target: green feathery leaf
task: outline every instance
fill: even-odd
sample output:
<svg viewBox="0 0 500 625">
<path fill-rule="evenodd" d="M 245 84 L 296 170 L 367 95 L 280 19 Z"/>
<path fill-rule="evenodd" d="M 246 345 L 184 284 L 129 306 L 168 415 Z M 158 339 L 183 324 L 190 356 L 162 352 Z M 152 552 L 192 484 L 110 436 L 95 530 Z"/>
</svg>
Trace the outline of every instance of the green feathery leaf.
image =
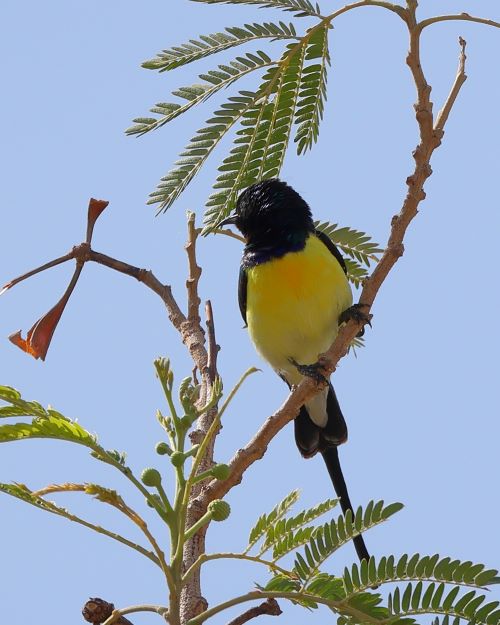
<svg viewBox="0 0 500 625">
<path fill-rule="evenodd" d="M 243 127 L 237 134 L 235 146 L 219 168 L 220 174 L 214 186 L 218 191 L 209 197 L 205 219 L 205 233 L 211 230 L 234 209 L 239 192 L 259 180 L 276 177 L 280 171 L 290 137 L 291 128 L 299 91 L 300 78 L 306 49 L 306 45 L 290 44 L 278 66 L 268 71 L 258 92 L 261 96 L 256 104 L 243 113 L 241 123 Z"/>
<path fill-rule="evenodd" d="M 368 277 L 368 273 L 366 269 L 359 263 L 355 260 L 348 258 L 343 258 L 346 265 L 347 273 L 347 277 L 350 282 L 357 288 L 362 287 L 364 280 Z"/>
<path fill-rule="evenodd" d="M 306 52 L 305 61 L 320 59 L 319 62 L 308 65 L 303 69 L 301 77 L 299 99 L 297 106 L 294 122 L 298 127 L 295 138 L 297 145 L 297 151 L 299 155 L 310 149 L 317 140 L 319 133 L 319 126 L 323 116 L 324 106 L 327 96 L 327 68 L 330 64 L 330 58 L 328 48 L 328 38 L 329 24 L 324 23 L 322 27 L 316 30 L 309 40 Z"/>
<path fill-rule="evenodd" d="M 39 438 L 51 438 L 73 442 L 84 445 L 90 448 L 96 447 L 96 437 L 88 432 L 77 423 L 64 418 L 49 415 L 42 417 L 37 417 L 30 423 L 19 423 L 0 426 L 0 443 L 26 439 Z"/>
<path fill-rule="evenodd" d="M 175 162 L 176 167 L 165 175 L 161 180 L 156 190 L 150 194 L 149 204 L 160 204 L 158 212 L 166 211 L 174 202 L 184 190 L 201 168 L 214 149 L 225 135 L 247 110 L 251 108 L 257 99 L 257 95 L 253 92 L 241 91 L 238 96 L 229 98 L 227 103 L 222 105 L 220 109 L 214 112 L 214 116 L 206 122 L 207 126 L 199 130 L 181 154 L 181 159 Z"/>
<path fill-rule="evenodd" d="M 302 532 L 299 536 L 296 531 L 309 523 L 333 509 L 338 503 L 338 499 L 330 499 L 311 508 L 303 510 L 298 514 L 291 517 L 281 518 L 270 526 L 266 533 L 266 537 L 258 554 L 261 555 L 274 546 L 273 559 L 277 559 L 275 553 L 280 553 L 279 557 L 281 557 L 290 550 L 284 551 L 291 544 L 295 544 L 293 549 L 305 543 L 297 543 L 297 540 L 303 540 L 308 541 L 312 532 Z M 309 534 L 308 538 L 304 537 Z M 312 530 L 313 528 L 305 528 Z"/>
<path fill-rule="evenodd" d="M 156 104 L 149 112 L 161 117 L 142 117 L 133 119 L 134 125 L 126 130 L 127 135 L 142 135 L 163 126 L 200 103 L 206 100 L 219 91 L 227 87 L 242 77 L 250 73 L 276 64 L 263 52 L 259 51 L 255 53 L 249 53 L 242 57 L 238 57 L 227 64 L 219 65 L 217 70 L 211 70 L 199 76 L 203 83 L 181 87 L 172 94 L 187 101 L 184 105 L 168 102 Z M 227 117 L 227 111 L 224 111 L 223 117 Z M 200 150 L 201 146 L 197 145 L 195 150 Z M 192 140 L 199 144 L 196 138 Z"/>
<path fill-rule="evenodd" d="M 294 569 L 305 586 L 317 572 L 320 565 L 340 547 L 351 540 L 355 536 L 386 520 L 402 508 L 402 504 L 396 503 L 384 507 L 384 502 L 380 501 L 375 504 L 371 501 L 364 511 L 360 506 L 354 516 L 350 509 L 345 515 L 341 515 L 337 519 L 318 527 L 311 537 L 309 543 L 304 547 L 304 552 L 296 554 Z"/>
<path fill-rule="evenodd" d="M 427 556 L 414 555 L 410 557 L 406 553 L 396 562 L 394 556 L 382 557 L 378 562 L 372 557 L 367 569 L 355 563 L 351 569 L 345 569 L 343 578 L 345 589 L 347 594 L 367 589 L 375 585 L 407 580 L 418 581 L 435 581 L 483 588 L 497 582 L 497 570 L 486 570 L 484 565 L 445 558 L 440 559 L 439 555 Z M 423 594 L 422 603 L 430 603 L 430 598 Z M 459 592 L 458 585 L 455 592 Z M 415 587 L 417 593 L 419 588 Z"/>
<path fill-rule="evenodd" d="M 324 233 L 340 248 L 343 253 L 348 255 L 352 259 L 369 267 L 371 261 L 378 261 L 377 255 L 383 251 L 378 244 L 372 241 L 370 236 L 363 232 L 347 227 L 338 228 L 338 224 L 332 224 L 328 222 L 322 222 L 316 221 L 314 224 L 316 229 Z"/>
<path fill-rule="evenodd" d="M 306 17 L 311 16 L 318 17 L 322 17 L 320 8 L 318 4 L 313 5 L 309 0 L 191 0 L 195 2 L 200 2 L 208 4 L 237 4 L 256 5 L 262 8 L 278 8 L 286 11 L 295 13 L 296 16 L 301 17 Z"/>
<path fill-rule="evenodd" d="M 64 419 L 60 414 L 50 409 L 45 409 L 38 402 L 34 401 L 29 402 L 22 399 L 21 394 L 14 388 L 6 386 L 0 386 L 0 400 L 7 402 L 11 406 L 3 406 L 0 410 L 0 417 L 23 416 L 48 417 L 51 412 Z"/>
<path fill-rule="evenodd" d="M 343 583 L 341 578 L 338 578 L 326 573 L 320 573 L 314 577 L 305 589 L 306 592 L 327 599 L 338 601 L 345 599 L 346 595 Z"/>
<path fill-rule="evenodd" d="M 299 497 L 299 490 L 295 490 L 290 493 L 268 513 L 262 514 L 250 532 L 248 545 L 245 552 L 248 552 L 266 533 L 269 527 L 283 517 L 287 512 L 297 501 Z"/>
<path fill-rule="evenodd" d="M 46 409 L 36 401 L 29 402 L 23 399 L 18 391 L 10 387 L 0 386 L 0 399 L 11 404 L 0 409 L 6 411 L 0 416 L 34 416 L 33 420 L 29 423 L 23 423 L 9 424 L 0 426 L 0 443 L 39 438 L 50 438 L 72 442 L 90 448 L 92 456 L 117 468 L 123 473 L 130 474 L 130 470 L 125 464 L 125 454 L 114 450 L 106 450 L 99 445 L 97 437 L 86 430 L 78 423 L 69 419 L 57 411 L 51 408 Z"/>
<path fill-rule="evenodd" d="M 473 590 L 459 596 L 456 586 L 447 592 L 445 583 L 436 584 L 432 583 L 423 591 L 422 582 L 416 584 L 408 583 L 403 592 L 398 586 L 389 596 L 388 602 L 390 615 L 398 618 L 390 618 L 390 623 L 400 623 L 400 618 L 426 613 L 445 614 L 442 624 L 449 623 L 449 617 L 453 617 L 471 622 L 477 625 L 497 625 L 500 621 L 500 610 L 494 610 L 498 606 L 498 602 L 482 605 L 487 597 L 479 595 Z M 439 619 L 433 623 L 439 623 Z"/>
<path fill-rule="evenodd" d="M 144 62 L 141 67 L 153 70 L 168 71 L 208 56 L 248 42 L 260 39 L 289 39 L 296 38 L 296 33 L 293 23 L 287 24 L 282 22 L 278 24 L 266 22 L 261 24 L 257 23 L 245 24 L 244 26 L 226 27 L 225 32 L 199 36 L 201 40 L 191 40 L 187 43 L 164 50 L 154 58 Z"/>
<path fill-rule="evenodd" d="M 276 561 L 283 557 L 289 553 L 306 544 L 308 544 L 317 528 L 315 527 L 303 527 L 305 528 L 300 528 L 294 531 L 293 530 L 284 535 L 280 540 L 273 545 L 273 561 Z"/>
</svg>

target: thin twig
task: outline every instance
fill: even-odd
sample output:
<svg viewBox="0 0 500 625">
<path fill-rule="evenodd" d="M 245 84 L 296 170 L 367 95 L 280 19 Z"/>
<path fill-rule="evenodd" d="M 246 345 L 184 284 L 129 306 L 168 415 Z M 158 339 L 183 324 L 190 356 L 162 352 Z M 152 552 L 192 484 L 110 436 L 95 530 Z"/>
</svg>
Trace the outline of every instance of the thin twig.
<svg viewBox="0 0 500 625">
<path fill-rule="evenodd" d="M 251 608 L 228 623 L 227 625 L 242 625 L 252 619 L 262 615 L 280 616 L 283 613 L 275 598 L 270 598 L 256 607 Z"/>
<path fill-rule="evenodd" d="M 165 606 L 149 604 L 143 604 L 131 606 L 117 610 L 113 610 L 111 614 L 101 625 L 117 625 L 123 622 L 123 615 L 141 612 L 151 612 L 156 613 L 163 617 L 166 622 L 168 622 L 168 608 Z"/>
<path fill-rule="evenodd" d="M 337 18 L 339 16 L 351 10 L 367 6 L 380 7 L 391 11 L 397 14 L 406 22 L 406 9 L 397 4 L 392 3 L 379 0 L 360 0 L 356 2 L 346 5 L 329 15 L 324 17 L 323 20 L 330 22 Z"/>
<path fill-rule="evenodd" d="M 73 252 L 70 253 L 48 262 L 43 265 L 28 272 L 12 280 L 4 286 L 0 292 L 0 295 L 22 281 L 50 268 L 54 267 L 65 262 L 74 258 Z"/>
<path fill-rule="evenodd" d="M 170 320 L 176 329 L 182 331 L 182 325 L 186 320 L 186 318 L 180 309 L 172 294 L 171 287 L 161 283 L 155 275 L 149 270 L 139 268 L 91 249 L 88 252 L 88 260 L 101 264 L 117 271 L 133 277 L 157 294 L 163 301 L 167 309 Z M 77 254 L 81 246 L 77 246 L 76 250 Z"/>
<path fill-rule="evenodd" d="M 244 560 L 260 564 L 268 567 L 273 571 L 289 577 L 293 577 L 292 573 L 276 564 L 275 562 L 263 559 L 257 556 L 252 556 L 242 553 L 219 553 L 207 554 L 203 553 L 198 559 L 186 572 L 182 579 L 185 581 L 197 570 L 205 563 L 213 560 L 224 559 L 235 559 Z"/>
<path fill-rule="evenodd" d="M 217 228 L 213 230 L 214 235 L 215 234 L 222 234 L 235 239 L 243 243 L 245 243 L 245 241 L 244 237 L 228 229 Z"/>
<path fill-rule="evenodd" d="M 478 23 L 491 26 L 496 28 L 500 28 L 500 22 L 488 19 L 472 16 L 467 13 L 462 13 L 458 14 L 441 15 L 422 20 L 417 27 L 420 32 L 425 28 L 435 23 L 447 21 L 466 21 Z"/>
<path fill-rule="evenodd" d="M 282 591 L 254 590 L 238 597 L 233 598 L 208 609 L 196 617 L 188 621 L 187 625 L 200 625 L 213 616 L 233 606 L 260 598 L 268 599 L 275 598 L 281 598 L 293 601 L 300 599 L 309 600 L 327 606 L 336 612 L 342 612 L 343 615 L 348 615 L 354 617 L 355 622 L 368 623 L 380 623 L 380 617 L 375 617 L 367 614 L 345 600 L 336 600 L 305 592 Z"/>
<path fill-rule="evenodd" d="M 166 578 L 170 590 L 173 591 L 174 587 L 174 583 L 170 569 L 166 562 L 164 553 L 151 533 L 145 521 L 137 512 L 127 505 L 121 496 L 103 487 L 93 484 L 86 484 L 67 483 L 63 484 L 53 484 L 32 493 L 32 496 L 43 498 L 44 495 L 60 492 L 81 492 L 95 497 L 101 502 L 109 505 L 117 509 L 134 523 L 143 533 L 153 548 L 156 555 L 155 560 L 162 570 Z"/>
<path fill-rule="evenodd" d="M 443 107 L 438 113 L 435 124 L 435 130 L 443 130 L 451 110 L 454 104 L 460 90 L 463 84 L 467 79 L 467 75 L 465 73 L 465 62 L 467 57 L 465 53 L 466 47 L 466 41 L 461 37 L 459 37 L 459 43 L 461 50 L 459 58 L 459 63 L 456 77 L 446 101 Z"/>
</svg>

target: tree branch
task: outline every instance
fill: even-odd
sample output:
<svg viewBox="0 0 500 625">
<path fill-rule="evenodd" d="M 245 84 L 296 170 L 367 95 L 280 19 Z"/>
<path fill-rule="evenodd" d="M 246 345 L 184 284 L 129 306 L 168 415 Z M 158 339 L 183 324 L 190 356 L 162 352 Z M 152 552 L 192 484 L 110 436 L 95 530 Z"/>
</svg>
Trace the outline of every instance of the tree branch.
<svg viewBox="0 0 500 625">
<path fill-rule="evenodd" d="M 228 623 L 228 625 L 242 625 L 252 619 L 261 615 L 265 615 L 278 616 L 282 614 L 282 612 L 275 598 L 269 598 L 264 602 L 257 606 L 248 610 Z"/>
<path fill-rule="evenodd" d="M 83 607 L 82 614 L 85 620 L 95 625 L 133 625 L 130 621 L 123 616 L 126 614 L 141 612 L 154 612 L 161 615 L 168 621 L 168 612 L 167 608 L 163 606 L 146 604 L 133 606 L 118 610 L 114 610 L 114 604 L 108 602 L 100 598 L 90 598 Z"/>
<path fill-rule="evenodd" d="M 459 63 L 456 77 L 446 101 L 443 107 L 438 113 L 435 124 L 435 130 L 443 131 L 445 125 L 451 110 L 454 104 L 460 90 L 467 78 L 465 71 L 465 66 L 466 56 L 465 52 L 466 46 L 466 41 L 461 37 L 459 37 L 459 43 L 461 50 L 459 58 Z"/>
<path fill-rule="evenodd" d="M 405 9 L 399 5 L 393 3 L 380 0 L 359 0 L 359 1 L 344 6 L 323 19 L 330 22 L 337 17 L 351 10 L 366 6 L 374 6 L 384 8 L 396 13 L 406 22 L 406 9 Z"/>
<path fill-rule="evenodd" d="M 183 325 L 186 321 L 186 317 L 182 312 L 172 294 L 171 287 L 161 283 L 151 270 L 142 269 L 106 255 L 95 251 L 89 248 L 85 251 L 84 244 L 74 247 L 75 258 L 84 253 L 88 253 L 88 260 L 108 267 L 114 270 L 125 274 L 136 279 L 154 292 L 161 298 L 167 309 L 169 318 L 176 329 L 182 334 Z"/>
<path fill-rule="evenodd" d="M 425 28 L 431 25 L 439 22 L 450 21 L 468 21 L 482 24 L 491 26 L 496 28 L 500 28 L 500 23 L 493 20 L 472 16 L 467 13 L 463 13 L 459 14 L 443 15 L 429 18 L 421 21 L 417 26 L 418 30 L 421 31 Z"/>
<path fill-rule="evenodd" d="M 341 608 L 343 614 L 347 614 L 355 618 L 355 622 L 366 623 L 378 623 L 380 618 L 371 616 L 351 605 L 348 605 L 345 600 L 335 600 L 304 592 L 255 590 L 241 596 L 232 598 L 205 611 L 201 614 L 189 621 L 186 625 L 200 625 L 213 616 L 233 606 L 260 598 L 272 599 L 281 598 L 296 601 L 302 599 L 309 600 L 319 604 L 325 605 L 337 612 Z"/>
<path fill-rule="evenodd" d="M 220 559 L 239 559 L 261 564 L 276 572 L 287 576 L 291 576 L 291 572 L 279 566 L 275 562 L 263 559 L 257 556 L 252 556 L 242 553 L 215 553 L 209 554 L 203 553 L 191 567 L 186 572 L 183 578 L 183 581 L 187 580 L 194 572 L 207 562 Z"/>
</svg>

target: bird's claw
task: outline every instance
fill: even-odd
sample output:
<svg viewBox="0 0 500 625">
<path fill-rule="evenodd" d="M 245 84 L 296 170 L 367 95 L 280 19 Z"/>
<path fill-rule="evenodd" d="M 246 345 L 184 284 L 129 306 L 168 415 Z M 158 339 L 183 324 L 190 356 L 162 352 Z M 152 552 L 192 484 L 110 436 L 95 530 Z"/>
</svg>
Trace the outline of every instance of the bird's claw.
<svg viewBox="0 0 500 625">
<path fill-rule="evenodd" d="M 367 304 L 356 303 L 344 311 L 342 313 L 339 318 L 339 323 L 346 323 L 352 320 L 360 324 L 367 324 L 372 327 L 371 323 L 372 315 L 367 313 L 363 312 L 362 308 L 369 308 L 369 305 Z M 364 327 L 362 327 L 356 336 L 361 338 L 364 334 Z"/>
<path fill-rule="evenodd" d="M 290 358 L 289 360 L 291 364 L 295 366 L 299 373 L 304 376 L 312 378 L 318 384 L 328 384 L 328 380 L 321 371 L 323 370 L 323 364 L 319 361 L 308 365 L 300 364 L 293 358 Z"/>
</svg>

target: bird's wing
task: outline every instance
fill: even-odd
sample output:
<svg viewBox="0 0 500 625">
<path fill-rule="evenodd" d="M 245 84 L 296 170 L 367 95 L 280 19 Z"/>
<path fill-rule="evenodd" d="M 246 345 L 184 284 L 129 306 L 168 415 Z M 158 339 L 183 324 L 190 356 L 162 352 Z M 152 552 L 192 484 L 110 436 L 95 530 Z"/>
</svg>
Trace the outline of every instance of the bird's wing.
<svg viewBox="0 0 500 625">
<path fill-rule="evenodd" d="M 246 327 L 247 323 L 246 314 L 247 304 L 247 282 L 248 280 L 246 270 L 242 267 L 240 267 L 238 287 L 238 300 L 240 311 Z"/>
<path fill-rule="evenodd" d="M 332 254 L 337 260 L 340 264 L 345 274 L 347 274 L 347 269 L 346 264 L 342 255 L 338 249 L 328 236 L 323 232 L 315 229 L 315 234 L 326 246 Z"/>
</svg>

